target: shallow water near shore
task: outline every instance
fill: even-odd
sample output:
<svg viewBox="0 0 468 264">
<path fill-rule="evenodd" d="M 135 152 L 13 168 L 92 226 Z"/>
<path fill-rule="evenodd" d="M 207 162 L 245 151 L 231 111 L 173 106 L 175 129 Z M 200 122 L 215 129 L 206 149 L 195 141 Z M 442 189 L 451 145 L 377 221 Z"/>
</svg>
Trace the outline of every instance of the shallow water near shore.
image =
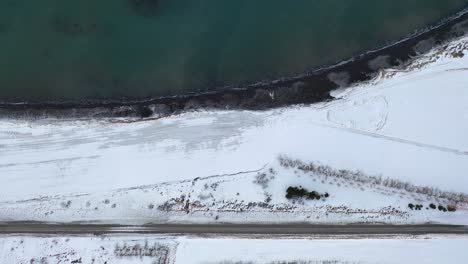
<svg viewBox="0 0 468 264">
<path fill-rule="evenodd" d="M 136 97 L 173 95 L 211 90 L 228 85 L 240 85 L 266 79 L 273 79 L 306 71 L 311 68 L 348 58 L 355 54 L 392 42 L 458 11 L 467 4 L 467 0 L 418 0 L 372 1 L 368 0 L 294 1 L 250 1 L 136 0 L 70 1 L 48 0 L 41 1 L 20 0 L 0 2 L 0 100 L 14 101 L 29 100 L 63 100 L 68 99 Z"/>
</svg>

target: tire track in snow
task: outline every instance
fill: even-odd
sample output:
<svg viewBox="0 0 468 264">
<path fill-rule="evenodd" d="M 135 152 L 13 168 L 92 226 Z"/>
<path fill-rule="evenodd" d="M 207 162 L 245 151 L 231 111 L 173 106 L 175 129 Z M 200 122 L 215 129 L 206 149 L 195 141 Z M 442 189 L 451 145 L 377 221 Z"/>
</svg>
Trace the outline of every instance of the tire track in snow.
<svg viewBox="0 0 468 264">
<path fill-rule="evenodd" d="M 141 190 L 154 188 L 162 186 L 167 186 L 185 183 L 195 182 L 201 180 L 205 180 L 215 178 L 232 177 L 247 174 L 251 174 L 259 172 L 265 169 L 268 165 L 268 162 L 261 167 L 257 169 L 251 170 L 239 171 L 230 173 L 210 175 L 187 179 L 175 181 L 167 181 L 153 184 L 133 186 L 132 187 L 120 188 L 103 192 L 101 193 L 114 193 L 125 192 L 135 190 Z M 26 199 L 18 200 L 8 200 L 0 201 L 0 205 L 16 204 L 42 201 L 64 199 L 91 195 L 93 193 L 69 193 L 69 194 L 49 196 L 43 196 L 35 198 Z"/>
<path fill-rule="evenodd" d="M 468 151 L 467 151 L 441 146 L 425 143 L 415 141 L 402 138 L 384 135 L 353 128 L 340 127 L 328 124 L 321 123 L 315 122 L 311 122 L 311 124 L 322 127 L 334 129 L 364 136 L 391 141 L 404 144 L 410 145 L 422 148 L 430 149 L 462 156 L 468 156 Z"/>
</svg>

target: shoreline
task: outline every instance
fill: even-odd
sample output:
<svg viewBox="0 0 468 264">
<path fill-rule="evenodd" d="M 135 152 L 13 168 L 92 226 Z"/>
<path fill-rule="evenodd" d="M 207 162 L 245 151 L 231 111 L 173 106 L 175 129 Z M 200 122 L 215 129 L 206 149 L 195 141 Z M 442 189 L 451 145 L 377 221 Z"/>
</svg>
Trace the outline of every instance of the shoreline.
<svg viewBox="0 0 468 264">
<path fill-rule="evenodd" d="M 82 99 L 75 101 L 19 102 L 0 102 L 0 118 L 86 118 L 102 118 L 121 117 L 136 118 L 163 117 L 179 113 L 187 110 L 208 109 L 218 109 L 263 110 L 291 105 L 315 103 L 334 99 L 328 94 L 336 89 L 371 80 L 383 69 L 403 67 L 413 60 L 415 56 L 424 54 L 434 48 L 445 44 L 468 33 L 468 7 L 453 15 L 443 19 L 431 26 L 411 34 L 407 37 L 396 41 L 383 47 L 365 52 L 331 65 L 326 65 L 298 75 L 274 80 L 266 80 L 243 86 L 237 88 L 227 87 L 216 91 L 155 98 L 131 99 Z"/>
</svg>

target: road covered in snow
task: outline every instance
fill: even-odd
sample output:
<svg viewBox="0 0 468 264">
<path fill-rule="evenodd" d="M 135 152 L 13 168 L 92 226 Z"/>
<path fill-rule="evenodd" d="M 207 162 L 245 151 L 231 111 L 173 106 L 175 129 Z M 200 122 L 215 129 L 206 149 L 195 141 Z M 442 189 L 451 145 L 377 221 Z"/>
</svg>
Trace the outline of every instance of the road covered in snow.
<svg viewBox="0 0 468 264">
<path fill-rule="evenodd" d="M 404 68 L 384 70 L 370 82 L 334 91 L 335 100 L 311 105 L 300 105 L 265 111 L 194 111 L 159 119 L 120 119 L 72 120 L 56 119 L 24 120 L 2 119 L 0 124 L 0 221 L 51 221 L 55 222 L 98 221 L 125 224 L 162 223 L 265 222 L 350 223 L 354 222 L 415 223 L 435 222 L 453 224 L 467 224 L 468 213 L 468 38 L 462 38 L 419 57 Z M 285 197 L 288 187 L 303 188 L 314 193 L 318 199 L 289 199 Z"/>
<path fill-rule="evenodd" d="M 81 223 L 65 224 L 18 222 L 10 222 L 8 223 L 0 223 L 0 234 L 9 235 L 13 234 L 56 235 L 88 235 L 131 234 L 135 235 L 142 234 L 161 234 L 180 235 L 217 236 L 247 236 L 252 237 L 259 236 L 277 237 L 292 236 L 296 237 L 303 236 L 309 237 L 314 236 L 334 236 L 353 235 L 359 237 L 383 235 L 414 235 L 437 234 L 451 234 L 468 235 L 468 226 L 424 224 L 426 225 L 386 225 L 378 224 L 328 225 L 294 224 L 221 224 L 149 224 L 137 226 L 110 225 L 108 224 L 91 224 Z"/>
</svg>

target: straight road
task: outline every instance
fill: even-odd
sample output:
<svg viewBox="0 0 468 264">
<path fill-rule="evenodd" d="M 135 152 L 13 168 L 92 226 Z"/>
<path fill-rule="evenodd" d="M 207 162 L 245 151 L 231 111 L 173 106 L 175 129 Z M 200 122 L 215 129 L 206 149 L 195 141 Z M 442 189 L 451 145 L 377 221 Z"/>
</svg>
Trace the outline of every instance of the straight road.
<svg viewBox="0 0 468 264">
<path fill-rule="evenodd" d="M 274 235 L 278 236 L 285 235 L 297 236 L 318 235 L 413 235 L 436 234 L 468 234 L 468 226 L 426 224 L 422 225 L 394 225 L 372 224 L 332 225 L 296 224 L 151 224 L 138 226 L 126 225 L 98 224 L 60 224 L 36 222 L 4 222 L 0 224 L 0 234 L 6 235 L 10 234 L 61 235 L 88 235 L 92 234 L 96 235 L 107 234 L 161 234 L 184 235 Z"/>
</svg>

